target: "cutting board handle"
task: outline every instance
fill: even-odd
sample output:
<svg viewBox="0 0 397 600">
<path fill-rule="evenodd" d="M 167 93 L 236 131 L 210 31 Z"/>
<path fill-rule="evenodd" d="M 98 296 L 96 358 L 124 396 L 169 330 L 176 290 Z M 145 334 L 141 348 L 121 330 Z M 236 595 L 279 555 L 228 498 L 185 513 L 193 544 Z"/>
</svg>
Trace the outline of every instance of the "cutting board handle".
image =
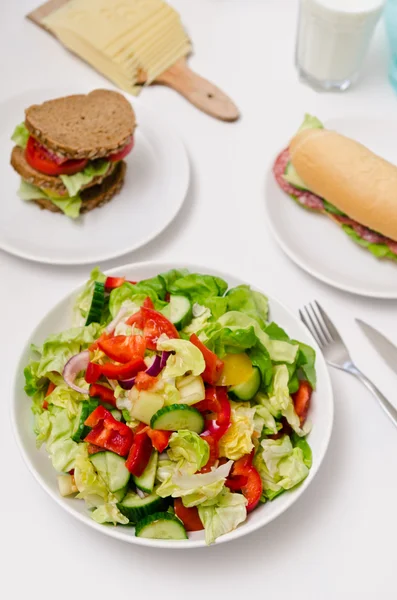
<svg viewBox="0 0 397 600">
<path fill-rule="evenodd" d="M 234 121 L 238 119 L 240 115 L 238 108 L 228 96 L 212 83 L 200 76 L 190 69 L 183 57 L 167 70 L 156 78 L 155 82 L 165 85 L 170 87 L 182 95 L 200 110 L 218 119 L 225 121 Z"/>
</svg>

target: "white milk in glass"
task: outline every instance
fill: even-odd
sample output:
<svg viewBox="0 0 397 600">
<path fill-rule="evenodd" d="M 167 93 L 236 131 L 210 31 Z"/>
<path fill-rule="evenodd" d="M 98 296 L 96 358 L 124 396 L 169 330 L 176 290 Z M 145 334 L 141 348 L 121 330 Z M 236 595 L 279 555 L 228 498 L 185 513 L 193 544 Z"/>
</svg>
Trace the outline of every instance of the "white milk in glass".
<svg viewBox="0 0 397 600">
<path fill-rule="evenodd" d="M 369 46 L 370 41 L 384 5 L 384 0 L 300 0 L 300 8 L 296 52 L 296 65 L 301 77 L 314 87 L 325 89 L 346 89 L 357 76 Z"/>
</svg>

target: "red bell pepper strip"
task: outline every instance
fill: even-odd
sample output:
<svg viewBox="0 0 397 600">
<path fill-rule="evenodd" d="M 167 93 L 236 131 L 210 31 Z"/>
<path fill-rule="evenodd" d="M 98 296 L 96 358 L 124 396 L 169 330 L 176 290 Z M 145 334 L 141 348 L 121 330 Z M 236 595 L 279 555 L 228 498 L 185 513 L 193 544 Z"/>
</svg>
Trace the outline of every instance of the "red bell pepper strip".
<svg viewBox="0 0 397 600">
<path fill-rule="evenodd" d="M 98 398 L 101 402 L 112 405 L 117 408 L 116 399 L 114 395 L 113 390 L 105 386 L 98 384 L 91 384 L 89 389 L 89 393 L 90 397 L 94 397 Z"/>
<path fill-rule="evenodd" d="M 127 325 L 134 325 L 143 331 L 147 346 L 150 350 L 156 350 L 158 338 L 164 333 L 170 338 L 179 338 L 178 332 L 173 324 L 163 315 L 157 311 L 143 306 L 140 310 L 132 315 L 127 321 Z"/>
<path fill-rule="evenodd" d="M 310 385 L 307 380 L 302 380 L 299 387 L 298 391 L 292 395 L 293 402 L 295 411 L 299 418 L 301 426 L 303 425 L 306 420 L 307 414 L 310 407 L 311 396 L 313 391 Z"/>
<path fill-rule="evenodd" d="M 131 281 L 127 280 L 123 277 L 110 277 L 110 276 L 106 278 L 105 283 L 105 288 L 107 291 L 111 291 L 111 290 L 119 287 L 125 283 L 127 281 L 132 284 L 136 284 L 138 282 L 134 281 Z"/>
<path fill-rule="evenodd" d="M 199 516 L 197 507 L 186 508 L 179 497 L 174 500 L 174 508 L 176 516 L 181 520 L 184 526 L 186 531 L 199 531 L 204 529 L 204 527 Z"/>
<path fill-rule="evenodd" d="M 149 461 L 152 451 L 152 443 L 147 431 L 147 426 L 141 423 L 135 433 L 132 445 L 130 449 L 128 457 L 125 464 L 130 473 L 139 477 L 144 471 Z"/>
<path fill-rule="evenodd" d="M 225 484 L 230 490 L 235 491 L 239 491 L 247 484 L 248 480 L 248 476 L 240 475 L 235 475 L 237 476 L 232 476 L 227 478 L 225 482 Z"/>
<path fill-rule="evenodd" d="M 102 406 L 98 406 L 88 417 L 84 424 L 92 428 L 84 440 L 85 441 L 115 453 L 121 456 L 126 456 L 132 445 L 134 436 L 132 430 L 126 425 L 116 420 L 109 411 Z"/>
<path fill-rule="evenodd" d="M 99 452 L 103 452 L 103 448 L 100 447 L 90 443 L 87 446 L 87 450 L 89 455 L 91 455 L 95 454 Z"/>
<path fill-rule="evenodd" d="M 244 496 L 247 500 L 247 512 L 251 512 L 257 505 L 259 503 L 263 487 L 261 478 L 258 472 L 252 464 L 254 450 L 252 453 L 244 456 L 235 462 L 232 469 L 231 476 L 228 477 L 225 484 L 229 487 L 228 483 L 233 485 L 238 477 L 241 477 L 247 481 L 240 488 Z M 232 489 L 237 490 L 234 488 L 230 488 Z"/>
<path fill-rule="evenodd" d="M 210 451 L 210 455 L 206 465 L 198 472 L 203 473 L 209 472 L 216 463 L 219 457 L 219 451 L 218 442 L 216 438 L 207 431 L 199 436 L 209 444 Z"/>
<path fill-rule="evenodd" d="M 86 382 L 90 384 L 96 383 L 96 382 L 100 377 L 102 373 L 101 374 L 101 369 L 100 365 L 95 363 L 89 362 L 86 370 L 85 377 Z"/>
<path fill-rule="evenodd" d="M 216 414 L 216 418 L 207 418 L 206 423 L 207 431 L 218 440 L 224 435 L 229 428 L 231 423 L 231 406 L 228 397 L 226 387 L 216 386 L 207 386 L 206 391 L 205 400 L 195 404 L 195 408 L 202 412 L 209 411 Z"/>
<path fill-rule="evenodd" d="M 137 357 L 144 357 L 146 348 L 146 345 L 144 337 L 140 335 L 131 335 L 129 336 L 119 335 L 104 339 L 98 338 L 98 347 L 105 353 L 108 358 L 123 364 L 127 363 Z"/>
<path fill-rule="evenodd" d="M 113 332 L 109 333 L 108 334 L 105 330 L 98 339 L 91 344 L 88 349 L 91 352 L 93 352 L 99 348 L 99 345 L 102 341 L 107 340 L 113 337 Z"/>
<path fill-rule="evenodd" d="M 151 429 L 149 426 L 147 429 L 147 433 L 151 441 L 154 448 L 160 453 L 164 451 L 167 447 L 169 443 L 169 440 L 173 432 L 169 431 L 157 430 Z"/>
<path fill-rule="evenodd" d="M 201 375 L 204 381 L 205 382 L 211 385 L 216 385 L 223 370 L 224 362 L 217 357 L 217 355 L 207 348 L 200 340 L 196 334 L 192 334 L 190 337 L 190 342 L 198 348 L 201 352 L 204 358 L 206 367 L 204 371 Z"/>
<path fill-rule="evenodd" d="M 143 307 L 147 308 L 152 309 L 154 310 L 155 308 L 154 304 L 150 297 L 149 296 L 147 296 L 143 303 Z"/>
<path fill-rule="evenodd" d="M 123 380 L 133 377 L 140 371 L 146 369 L 146 365 L 144 361 L 141 357 L 137 357 L 125 364 L 120 364 L 106 363 L 102 365 L 95 364 L 93 367 L 90 362 L 86 371 L 86 379 L 89 383 L 95 383 L 99 378 L 102 375 L 110 379 Z M 88 381 L 87 376 L 91 379 Z"/>
<path fill-rule="evenodd" d="M 51 381 L 49 381 L 48 387 L 46 392 L 45 397 L 47 397 L 53 392 L 56 387 L 56 385 Z M 44 410 L 47 410 L 48 408 L 48 401 L 46 400 L 44 400 L 42 406 Z"/>
</svg>

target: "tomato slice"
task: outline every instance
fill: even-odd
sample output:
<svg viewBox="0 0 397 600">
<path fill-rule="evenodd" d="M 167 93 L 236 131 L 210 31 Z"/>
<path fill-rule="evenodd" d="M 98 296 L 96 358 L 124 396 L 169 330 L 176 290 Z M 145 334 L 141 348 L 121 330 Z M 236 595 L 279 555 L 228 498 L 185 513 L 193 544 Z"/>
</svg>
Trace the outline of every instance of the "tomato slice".
<svg viewBox="0 0 397 600">
<path fill-rule="evenodd" d="M 307 380 L 302 380 L 299 387 L 298 391 L 292 395 L 293 402 L 295 410 L 300 420 L 301 427 L 303 425 L 306 419 L 308 411 L 310 407 L 311 396 L 312 394 L 312 389 L 310 385 Z"/>
<path fill-rule="evenodd" d="M 158 381 L 158 377 L 151 376 L 145 372 L 144 371 L 140 371 L 136 376 L 135 381 L 135 387 L 139 390 L 148 390 L 154 387 Z"/>
<path fill-rule="evenodd" d="M 84 169 L 88 162 L 88 159 L 68 160 L 64 160 L 48 150 L 43 146 L 34 138 L 31 135 L 28 140 L 25 152 L 25 157 L 30 166 L 40 172 L 50 175 L 55 175 L 66 174 L 70 175 L 78 172 Z"/>
<path fill-rule="evenodd" d="M 134 137 L 132 137 L 130 142 L 123 148 L 118 152 L 112 154 L 106 157 L 108 161 L 116 162 L 123 159 L 124 158 L 130 153 L 134 146 Z"/>
<path fill-rule="evenodd" d="M 247 512 L 251 512 L 257 505 L 259 503 L 263 488 L 261 478 L 257 470 L 252 464 L 253 456 L 253 451 L 252 453 L 244 456 L 234 463 L 231 475 L 226 482 L 227 487 L 236 490 L 237 479 L 239 479 L 242 484 L 240 489 L 247 501 Z"/>
<path fill-rule="evenodd" d="M 142 307 L 139 311 L 131 316 L 127 321 L 127 325 L 136 325 L 139 329 L 143 330 L 143 334 L 146 340 L 147 349 L 156 350 L 157 342 L 158 338 L 164 333 L 170 338 L 179 338 L 178 332 L 172 323 L 163 315 L 157 311 L 146 307 Z"/>
<path fill-rule="evenodd" d="M 140 335 L 133 335 L 129 336 L 120 335 L 105 339 L 98 339 L 98 347 L 110 358 L 115 361 L 122 363 L 126 363 L 137 357 L 144 357 L 146 346 L 145 338 Z"/>
<path fill-rule="evenodd" d="M 186 508 L 179 497 L 174 500 L 174 508 L 176 516 L 181 520 L 187 532 L 188 531 L 199 531 L 205 529 L 200 519 L 197 507 Z"/>
<path fill-rule="evenodd" d="M 114 277 L 108 276 L 105 281 L 105 288 L 107 291 L 111 291 L 111 290 L 121 286 L 122 285 L 126 282 L 134 285 L 138 282 L 130 280 L 127 280 L 123 277 Z"/>
</svg>

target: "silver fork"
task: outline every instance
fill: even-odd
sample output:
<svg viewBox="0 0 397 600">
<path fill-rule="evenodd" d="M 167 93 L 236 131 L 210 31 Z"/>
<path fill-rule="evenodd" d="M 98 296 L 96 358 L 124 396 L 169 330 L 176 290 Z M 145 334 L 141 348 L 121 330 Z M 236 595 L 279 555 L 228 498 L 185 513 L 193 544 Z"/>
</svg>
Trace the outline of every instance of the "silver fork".
<svg viewBox="0 0 397 600">
<path fill-rule="evenodd" d="M 344 371 L 353 375 L 358 379 L 369 389 L 379 402 L 385 412 L 397 428 L 397 410 L 387 399 L 382 393 L 357 367 L 352 360 L 345 344 L 335 326 L 317 301 L 315 301 L 303 307 L 299 312 L 301 319 L 315 339 L 322 350 L 327 363 L 331 366 Z"/>
</svg>

